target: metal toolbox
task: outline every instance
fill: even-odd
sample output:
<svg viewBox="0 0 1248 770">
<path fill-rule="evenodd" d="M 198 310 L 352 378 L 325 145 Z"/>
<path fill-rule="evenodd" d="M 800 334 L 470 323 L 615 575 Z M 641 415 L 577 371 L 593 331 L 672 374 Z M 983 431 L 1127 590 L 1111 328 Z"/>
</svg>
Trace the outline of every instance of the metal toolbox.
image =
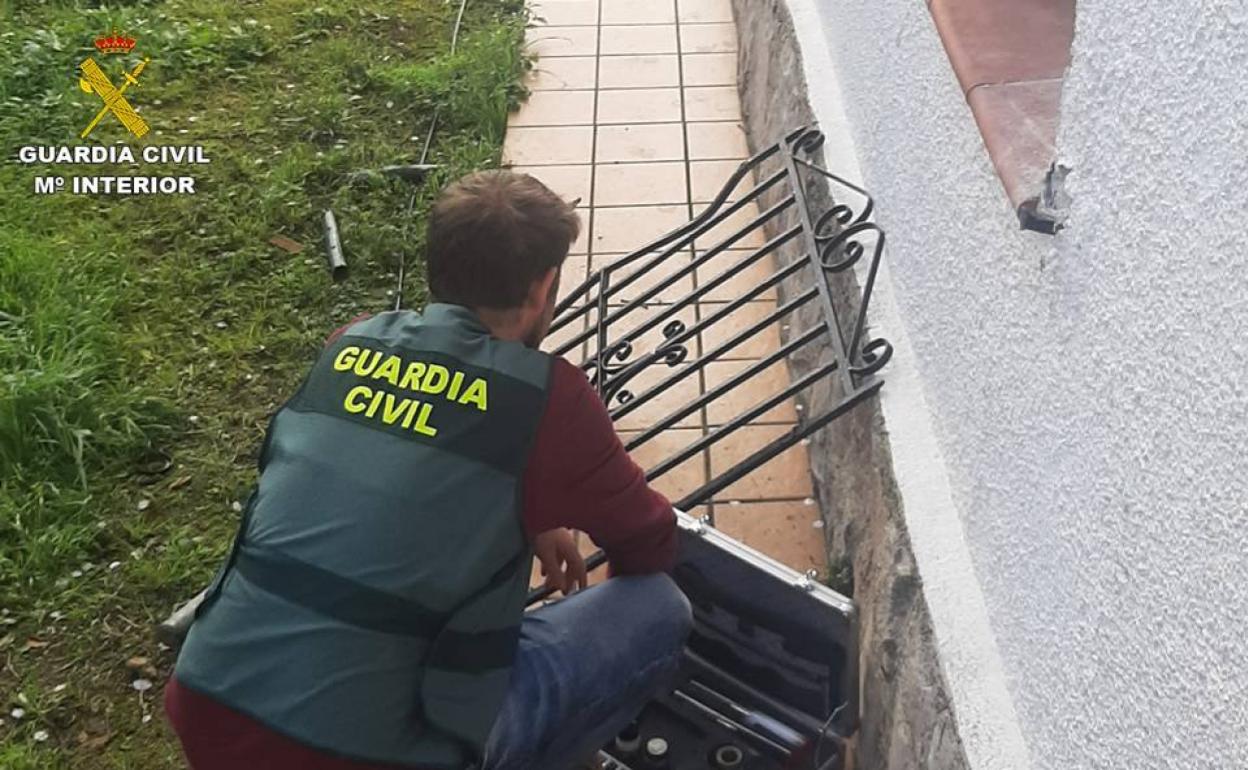
<svg viewBox="0 0 1248 770">
<path fill-rule="evenodd" d="M 857 714 L 857 677 L 853 602 L 835 591 L 684 514 L 679 514 L 680 550 L 673 576 L 693 604 L 694 628 L 686 648 L 684 669 L 674 690 L 647 705 L 637 723 L 635 737 L 630 734 L 603 749 L 604 767 L 641 769 L 656 766 L 645 750 L 658 737 L 666 755 L 659 765 L 680 770 L 708 768 L 819 768 L 823 770 L 840 767 L 843 760 L 842 736 L 851 731 Z"/>
</svg>

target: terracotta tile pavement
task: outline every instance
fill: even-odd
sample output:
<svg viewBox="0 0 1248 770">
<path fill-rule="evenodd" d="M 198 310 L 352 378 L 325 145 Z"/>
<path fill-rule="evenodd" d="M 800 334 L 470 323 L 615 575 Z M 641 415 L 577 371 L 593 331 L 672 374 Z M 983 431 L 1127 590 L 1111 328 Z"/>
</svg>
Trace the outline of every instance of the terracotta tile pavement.
<svg viewBox="0 0 1248 770">
<path fill-rule="evenodd" d="M 565 268 L 564 288 L 571 289 L 588 274 L 686 221 L 702 210 L 748 153 L 736 87 L 736 35 L 729 0 L 534 0 L 531 4 L 540 22 L 528 31 L 529 46 L 539 57 L 528 102 L 510 120 L 503 161 L 542 180 L 567 199 L 578 199 L 586 231 Z M 804 443 L 800 444 L 728 487 L 692 514 L 709 516 L 721 530 L 797 569 L 826 573 L 822 528 L 813 499 Z M 788 384 L 788 370 L 782 361 L 765 369 L 741 386 L 688 415 L 631 453 L 648 470 Z M 654 486 L 676 500 L 793 426 L 799 414 L 791 400 L 772 408 L 755 421 L 653 479 Z M 689 404 L 777 348 L 780 338 L 772 326 L 653 400 L 617 418 L 626 445 L 659 418 Z M 772 273 L 770 262 L 759 262 L 716 288 L 700 303 L 682 308 L 672 316 L 691 324 L 715 312 Z M 695 342 L 699 351 L 709 350 L 775 309 L 775 293 L 770 291 L 734 311 Z M 634 324 L 665 315 L 670 303 L 716 278 L 704 265 L 658 293 L 643 311 L 627 317 Z M 751 205 L 693 246 L 709 249 L 758 212 Z M 629 384 L 636 395 L 670 375 L 674 370 L 656 368 Z M 622 295 L 626 301 L 658 283 L 643 276 Z M 762 245 L 761 233 L 732 244 L 738 250 Z M 641 344 L 661 338 L 657 327 Z M 687 250 L 671 259 L 693 259 Z M 566 329 L 553 342 L 571 337 Z"/>
</svg>

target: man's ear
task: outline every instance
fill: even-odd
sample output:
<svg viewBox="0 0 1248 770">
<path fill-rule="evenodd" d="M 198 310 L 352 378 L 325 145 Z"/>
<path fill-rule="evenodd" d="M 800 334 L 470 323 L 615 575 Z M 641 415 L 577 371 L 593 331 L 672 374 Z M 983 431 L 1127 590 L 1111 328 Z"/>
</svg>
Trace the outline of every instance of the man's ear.
<svg viewBox="0 0 1248 770">
<path fill-rule="evenodd" d="M 545 274 L 532 284 L 528 299 L 531 307 L 544 310 L 551 298 L 551 294 L 556 290 L 559 267 L 549 269 Z"/>
</svg>

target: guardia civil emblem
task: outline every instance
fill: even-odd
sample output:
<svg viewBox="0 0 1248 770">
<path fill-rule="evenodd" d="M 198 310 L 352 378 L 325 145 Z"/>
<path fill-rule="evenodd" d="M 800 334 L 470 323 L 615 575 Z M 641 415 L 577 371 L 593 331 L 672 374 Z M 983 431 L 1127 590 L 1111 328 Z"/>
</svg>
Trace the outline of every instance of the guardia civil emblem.
<svg viewBox="0 0 1248 770">
<path fill-rule="evenodd" d="M 130 70 L 121 68 L 119 85 L 115 85 L 98 63 L 90 55 L 78 65 L 82 73 L 78 84 L 84 92 L 97 94 L 104 104 L 79 136 L 85 139 L 98 124 L 109 114 L 114 115 L 128 131 L 136 137 L 142 138 L 149 130 L 149 126 L 138 114 L 126 96 L 127 89 L 132 85 L 137 86 L 139 76 L 151 59 L 146 57 Z M 111 35 L 104 35 L 95 39 L 94 45 L 103 57 L 112 54 L 128 54 L 135 48 L 136 40 L 132 37 L 122 35 L 115 30 Z"/>
</svg>

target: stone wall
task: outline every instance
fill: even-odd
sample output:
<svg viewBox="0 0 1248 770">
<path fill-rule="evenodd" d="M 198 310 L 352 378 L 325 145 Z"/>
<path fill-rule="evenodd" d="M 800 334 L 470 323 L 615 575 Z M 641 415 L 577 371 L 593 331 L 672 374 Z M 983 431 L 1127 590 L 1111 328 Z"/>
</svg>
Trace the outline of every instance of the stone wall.
<svg viewBox="0 0 1248 770">
<path fill-rule="evenodd" d="M 892 470 L 888 440 L 875 398 L 813 435 L 809 453 L 834 579 L 839 571 L 845 584 L 834 586 L 851 593 L 859 608 L 860 727 L 855 742 L 855 767 L 867 770 L 955 770 L 968 767 L 932 637 L 931 622 L 908 539 Z M 783 0 L 732 0 L 739 34 L 739 85 L 747 135 L 754 152 L 771 144 L 796 127 L 814 125 L 792 22 Z M 835 276 L 833 290 L 850 329 L 859 289 L 851 271 Z M 803 414 L 818 414 L 840 395 L 831 379 L 808 395 Z M 815 215 L 831 207 L 831 194 L 825 183 L 807 189 Z M 808 302 L 793 329 L 805 329 L 821 320 L 819 304 Z M 831 351 L 791 359 L 792 376 L 800 376 Z M 791 225 L 796 212 L 791 210 L 769 224 L 769 236 Z M 801 246 L 795 242 L 777 256 L 781 260 L 792 260 Z M 773 188 L 759 203 L 764 208 L 776 202 L 780 193 Z M 774 162 L 759 169 L 760 177 L 779 168 Z M 795 286 L 781 286 L 782 301 Z M 809 274 L 795 277 L 809 286 Z M 888 368 L 880 372 L 887 386 Z"/>
</svg>

